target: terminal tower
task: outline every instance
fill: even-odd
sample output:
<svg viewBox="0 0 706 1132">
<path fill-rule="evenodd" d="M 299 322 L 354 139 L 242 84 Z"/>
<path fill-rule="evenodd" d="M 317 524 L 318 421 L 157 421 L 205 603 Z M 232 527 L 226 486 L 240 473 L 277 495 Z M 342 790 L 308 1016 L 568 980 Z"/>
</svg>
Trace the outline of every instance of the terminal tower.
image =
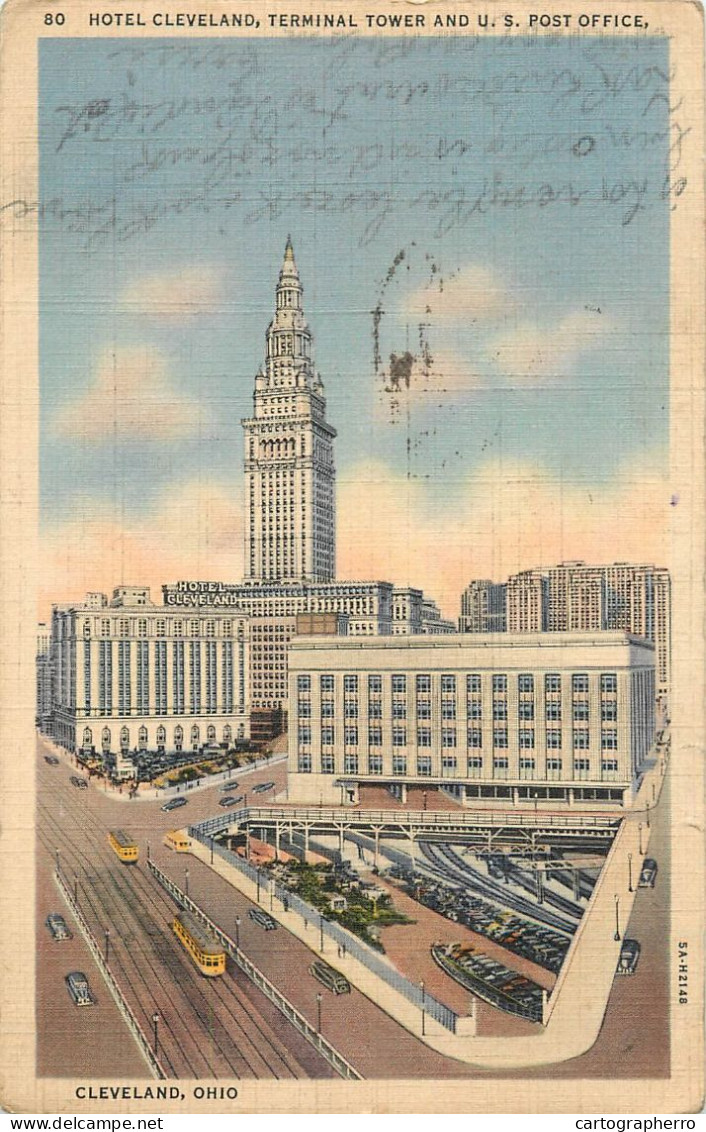
<svg viewBox="0 0 706 1132">
<path fill-rule="evenodd" d="M 302 309 L 303 290 L 289 237 L 276 290 L 275 316 L 267 330 L 265 360 L 255 379 L 253 416 L 242 421 L 245 434 L 245 476 L 247 524 L 245 538 L 245 575 L 248 583 L 329 582 L 335 578 L 335 474 L 332 444 L 337 432 L 327 422 L 323 383 L 313 364 L 311 335 Z"/>
</svg>

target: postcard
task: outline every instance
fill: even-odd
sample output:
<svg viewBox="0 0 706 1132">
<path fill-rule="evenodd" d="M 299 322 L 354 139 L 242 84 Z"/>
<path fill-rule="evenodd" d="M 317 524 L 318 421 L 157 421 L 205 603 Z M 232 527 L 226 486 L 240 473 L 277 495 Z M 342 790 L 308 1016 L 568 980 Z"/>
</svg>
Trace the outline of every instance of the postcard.
<svg viewBox="0 0 706 1132">
<path fill-rule="evenodd" d="M 696 1113 L 703 1102 L 704 746 L 703 16 L 694 3 L 427 2 L 8 0 L 2 12 L 2 603 L 2 1103 L 9 1111 L 59 1113 Z"/>
</svg>

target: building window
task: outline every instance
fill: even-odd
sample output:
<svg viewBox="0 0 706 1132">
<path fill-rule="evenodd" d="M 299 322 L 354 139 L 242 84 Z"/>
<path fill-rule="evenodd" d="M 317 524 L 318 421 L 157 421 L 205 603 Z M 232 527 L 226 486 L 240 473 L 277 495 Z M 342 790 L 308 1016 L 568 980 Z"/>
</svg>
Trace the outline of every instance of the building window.
<svg viewBox="0 0 706 1132">
<path fill-rule="evenodd" d="M 233 709 L 233 692 L 234 688 L 233 671 L 233 642 L 229 640 L 222 642 L 222 665 L 221 674 L 222 696 L 222 710 L 227 713 L 232 713 Z M 183 643 L 180 642 L 181 646 L 183 650 Z"/>
<path fill-rule="evenodd" d="M 349 693 L 357 694 L 358 690 L 358 679 L 357 675 L 346 675 L 343 682 L 344 692 Z"/>
<path fill-rule="evenodd" d="M 573 717 L 574 721 L 587 721 L 589 718 L 589 708 L 588 701 L 574 701 L 573 706 Z"/>
<path fill-rule="evenodd" d="M 455 727 L 443 727 L 441 732 L 442 748 L 456 748 L 456 731 Z"/>
<path fill-rule="evenodd" d="M 442 776 L 452 776 L 456 773 L 457 767 L 457 760 L 456 756 L 446 754 L 442 754 Z"/>
<path fill-rule="evenodd" d="M 503 674 L 495 674 L 492 678 L 492 688 L 494 693 L 503 693 L 507 691 L 507 675 Z"/>
<path fill-rule="evenodd" d="M 297 678 L 297 690 L 300 692 L 310 692 L 311 688 L 311 677 L 307 674 L 300 674 Z"/>
<path fill-rule="evenodd" d="M 456 720 L 456 700 L 450 700 L 442 699 L 441 708 L 441 714 L 442 720 Z"/>
<path fill-rule="evenodd" d="M 456 690 L 456 676 L 449 674 L 443 674 L 441 677 L 441 690 L 442 694 L 455 694 Z"/>
<path fill-rule="evenodd" d="M 546 701 L 546 719 L 549 721 L 560 721 L 562 717 L 561 714 L 561 701 L 557 699 L 558 700 L 550 700 Z"/>
<path fill-rule="evenodd" d="M 311 744 L 311 729 L 310 725 L 300 725 L 298 728 L 298 744 L 307 746 Z"/>
<path fill-rule="evenodd" d="M 118 709 L 120 715 L 129 715 L 131 710 L 131 677 L 130 666 L 131 646 L 129 641 L 119 641 L 118 646 Z"/>
<path fill-rule="evenodd" d="M 155 646 L 155 701 L 156 711 L 158 715 L 162 715 L 166 714 L 167 708 L 167 675 L 166 652 L 167 645 L 166 641 L 156 641 Z"/>
<path fill-rule="evenodd" d="M 379 675 L 370 675 L 368 678 L 368 688 L 369 694 L 380 694 L 382 691 L 382 677 Z"/>
<path fill-rule="evenodd" d="M 534 720 L 534 704 L 532 700 L 521 700 L 518 705 L 518 715 L 520 720 Z"/>
<path fill-rule="evenodd" d="M 368 713 L 370 719 L 382 719 L 382 703 L 379 701 L 370 701 Z"/>
<path fill-rule="evenodd" d="M 427 674 L 421 674 L 416 676 L 416 689 L 417 693 L 429 693 L 431 690 L 431 677 Z"/>
<path fill-rule="evenodd" d="M 327 700 L 321 700 L 320 710 L 321 718 L 324 719 L 330 719 L 334 718 L 334 704 L 333 700 Z"/>
<path fill-rule="evenodd" d="M 334 774 L 334 754 L 321 754 L 321 772 L 324 774 Z"/>
<path fill-rule="evenodd" d="M 191 641 L 189 647 L 190 696 L 190 714 L 200 714 L 201 710 L 201 647 L 200 642 Z"/>
<path fill-rule="evenodd" d="M 147 641 L 137 641 L 137 709 L 138 715 L 147 715 L 149 712 L 149 645 Z"/>
<path fill-rule="evenodd" d="M 618 746 L 618 736 L 616 731 L 612 730 L 605 730 L 601 732 L 601 746 L 602 750 L 617 750 Z"/>
<path fill-rule="evenodd" d="M 301 773 L 311 773 L 312 769 L 312 757 L 310 753 L 300 752 L 298 756 L 298 771 Z"/>
<path fill-rule="evenodd" d="M 431 719 L 431 703 L 428 701 L 417 701 L 417 719 L 424 720 Z"/>
<path fill-rule="evenodd" d="M 320 689 L 321 693 L 327 692 L 331 694 L 334 690 L 334 676 L 328 674 L 320 676 Z"/>
<path fill-rule="evenodd" d="M 166 621 L 159 618 L 156 622 L 156 637 L 162 637 L 166 636 Z"/>
<path fill-rule="evenodd" d="M 604 700 L 601 704 L 601 719 L 604 721 L 617 721 L 617 700 Z"/>
<path fill-rule="evenodd" d="M 533 728 L 521 728 L 518 732 L 518 741 L 520 749 L 533 749 L 535 745 L 535 733 Z"/>
<path fill-rule="evenodd" d="M 508 748 L 508 733 L 506 728 L 494 728 L 493 733 L 493 744 L 494 748 Z"/>
<path fill-rule="evenodd" d="M 507 703 L 505 700 L 499 700 L 493 702 L 493 720 L 506 720 L 508 715 Z"/>
<path fill-rule="evenodd" d="M 467 706 L 467 714 L 469 719 L 481 720 L 482 716 L 482 704 L 481 700 L 469 700 Z"/>
<path fill-rule="evenodd" d="M 402 726 L 393 726 L 392 731 L 392 744 L 396 747 L 406 746 L 407 742 L 407 734 L 406 727 Z"/>
<path fill-rule="evenodd" d="M 344 741 L 347 746 L 357 746 L 358 742 L 358 730 L 357 726 L 351 726 L 346 726 L 344 730 Z"/>
<path fill-rule="evenodd" d="M 561 729 L 547 729 L 546 736 L 546 744 L 548 749 L 560 749 L 562 746 L 562 733 Z"/>
<path fill-rule="evenodd" d="M 426 726 L 420 726 L 417 730 L 417 747 L 431 747 L 431 729 Z"/>
<path fill-rule="evenodd" d="M 395 720 L 406 719 L 407 713 L 407 709 L 406 700 L 393 700 L 392 705 L 392 718 Z"/>
<path fill-rule="evenodd" d="M 368 734 L 368 742 L 370 746 L 382 746 L 382 729 L 378 726 L 370 726 Z"/>
<path fill-rule="evenodd" d="M 507 770 L 509 766 L 509 758 L 501 756 L 499 757 L 495 756 L 493 760 L 493 766 L 494 770 Z"/>
<path fill-rule="evenodd" d="M 480 674 L 467 674 L 467 693 L 481 693 L 481 678 Z"/>
<path fill-rule="evenodd" d="M 139 619 L 137 623 L 137 633 L 138 637 L 143 638 L 147 637 L 147 623 L 146 619 Z"/>
<path fill-rule="evenodd" d="M 431 756 L 417 756 L 417 776 L 422 777 L 430 777 L 432 773 L 432 763 Z"/>
<path fill-rule="evenodd" d="M 206 712 L 213 715 L 217 709 L 217 673 L 216 641 L 207 641 L 205 646 L 206 650 Z"/>
<path fill-rule="evenodd" d="M 584 774 L 590 771 L 590 759 L 574 759 L 574 772 Z"/>
<path fill-rule="evenodd" d="M 359 762 L 357 754 L 344 754 L 344 773 L 351 774 L 357 774 Z"/>
<path fill-rule="evenodd" d="M 392 771 L 393 775 L 406 775 L 407 771 L 407 760 L 405 756 L 393 755 L 392 760 Z"/>
<path fill-rule="evenodd" d="M 557 693 L 561 692 L 561 675 L 550 673 L 545 675 L 545 692 L 550 693 Z"/>
<path fill-rule="evenodd" d="M 468 748 L 482 748 L 482 729 L 478 728 L 472 727 L 468 729 L 467 738 Z"/>
<path fill-rule="evenodd" d="M 368 760 L 368 773 L 372 775 L 377 775 L 382 774 L 383 768 L 383 760 L 381 755 L 369 755 Z"/>
<path fill-rule="evenodd" d="M 334 727 L 331 725 L 322 725 L 321 730 L 321 745 L 333 745 L 334 741 Z"/>
<path fill-rule="evenodd" d="M 396 674 L 392 676 L 392 693 L 405 694 L 406 692 L 406 675 Z"/>
<path fill-rule="evenodd" d="M 601 770 L 604 772 L 618 772 L 618 759 L 603 759 L 601 763 Z"/>
<path fill-rule="evenodd" d="M 613 673 L 605 673 L 601 675 L 600 682 L 601 692 L 609 693 L 613 693 L 617 692 L 617 674 Z"/>
<path fill-rule="evenodd" d="M 561 771 L 562 767 L 562 758 L 547 758 L 547 770 L 555 772 Z"/>
<path fill-rule="evenodd" d="M 587 693 L 589 689 L 588 674 L 574 674 L 572 678 L 572 689 L 574 693 Z"/>
<path fill-rule="evenodd" d="M 518 677 L 518 689 L 519 693 L 532 693 L 534 690 L 534 679 L 532 674 L 520 674 Z"/>
<path fill-rule="evenodd" d="M 310 700 L 300 698 L 298 702 L 298 714 L 299 718 L 304 718 L 308 719 L 311 718 L 311 704 Z"/>
<path fill-rule="evenodd" d="M 468 758 L 467 763 L 469 773 L 477 773 L 482 771 L 483 761 L 482 756 L 472 756 Z"/>
<path fill-rule="evenodd" d="M 588 749 L 590 745 L 589 738 L 589 731 L 587 728 L 573 729 L 573 745 L 575 749 Z"/>
</svg>

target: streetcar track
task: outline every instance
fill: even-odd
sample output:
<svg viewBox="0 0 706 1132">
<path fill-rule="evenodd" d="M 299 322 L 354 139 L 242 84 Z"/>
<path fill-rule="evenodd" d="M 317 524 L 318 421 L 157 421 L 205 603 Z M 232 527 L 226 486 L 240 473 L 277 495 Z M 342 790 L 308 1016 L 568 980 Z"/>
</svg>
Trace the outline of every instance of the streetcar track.
<svg viewBox="0 0 706 1132">
<path fill-rule="evenodd" d="M 224 1062 L 233 1076 L 233 1059 L 237 1060 L 248 1076 L 262 1076 L 261 1068 L 253 1064 L 253 1059 L 266 1066 L 267 1075 L 300 1077 L 305 1074 L 300 1064 L 274 1031 L 268 1034 L 263 1027 L 271 1025 L 253 1016 L 253 1002 L 232 976 L 222 983 L 228 997 L 219 999 L 219 1012 L 215 1011 L 197 981 L 192 967 L 176 949 L 155 947 L 155 940 L 165 941 L 164 927 L 145 911 L 150 905 L 164 914 L 174 911 L 159 886 L 149 886 L 143 872 L 136 871 L 134 887 L 105 864 L 107 852 L 103 843 L 105 828 L 89 809 L 77 811 L 73 799 L 64 798 L 63 805 L 82 831 L 87 843 L 85 850 L 76 846 L 43 802 L 38 802 L 54 833 L 54 843 L 60 841 L 60 851 L 78 865 L 85 878 L 93 878 L 94 892 L 84 883 L 85 896 L 97 924 L 124 919 L 126 911 L 136 925 L 136 931 L 118 932 L 122 947 L 114 944 L 114 955 L 120 967 L 122 981 L 129 986 L 131 996 L 149 1026 L 151 1011 L 141 1001 L 136 982 L 143 987 L 147 997 L 156 1007 L 161 1006 L 154 993 L 155 983 L 171 1006 L 170 995 L 162 975 L 153 965 L 156 959 L 177 983 L 190 1009 L 199 1020 L 214 1046 L 217 1057 Z M 153 981 L 152 987 L 130 952 L 130 941 L 146 937 L 152 946 L 141 950 Z M 216 1075 L 203 1049 L 197 1045 L 192 1032 L 187 1029 L 186 1034 L 195 1048 L 196 1060 L 202 1059 L 212 1077 Z M 179 1052 L 192 1076 L 202 1076 L 194 1070 L 194 1060 L 179 1042 Z M 250 1051 L 250 1057 L 237 1045 L 228 1028 L 231 1024 L 235 1027 Z M 256 1045 L 258 1035 L 264 1040 L 269 1054 L 275 1054 L 276 1067 Z M 49 832 L 40 828 L 40 837 L 50 856 L 52 849 Z M 162 1041 L 162 1056 L 177 1077 L 175 1063 L 164 1049 Z M 134 908 L 134 899 L 140 894 L 147 899 Z M 237 1017 L 236 1010 L 244 1012 L 247 1026 Z M 195 1006 L 190 994 L 198 996 L 199 1005 Z M 161 907 L 154 900 L 158 892 Z M 127 970 L 130 962 L 135 971 Z"/>
</svg>

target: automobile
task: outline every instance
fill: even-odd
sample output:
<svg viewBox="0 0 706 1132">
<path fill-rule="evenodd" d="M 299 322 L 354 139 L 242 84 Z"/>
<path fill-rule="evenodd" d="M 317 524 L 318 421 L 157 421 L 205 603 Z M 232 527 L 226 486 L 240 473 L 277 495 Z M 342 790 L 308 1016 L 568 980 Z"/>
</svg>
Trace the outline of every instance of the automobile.
<svg viewBox="0 0 706 1132">
<path fill-rule="evenodd" d="M 225 783 L 220 787 L 221 792 L 226 792 L 237 789 L 238 785 L 239 785 L 237 781 L 233 780 Z"/>
<path fill-rule="evenodd" d="M 276 783 L 273 782 L 265 782 L 257 785 L 253 787 L 252 792 L 258 794 L 267 792 L 273 789 Z"/>
<path fill-rule="evenodd" d="M 249 910 L 250 918 L 261 926 L 267 931 L 277 929 L 277 923 L 273 917 L 261 909 L 257 908 L 253 908 Z"/>
<path fill-rule="evenodd" d="M 44 760 L 47 764 L 52 765 L 58 765 L 60 761 L 58 757 L 51 755 L 45 755 Z"/>
<path fill-rule="evenodd" d="M 219 806 L 225 808 L 231 807 L 237 804 L 237 799 L 233 796 L 226 796 L 219 800 Z"/>
<path fill-rule="evenodd" d="M 646 858 L 643 862 L 638 883 L 638 887 L 654 887 L 658 868 L 657 862 L 651 858 Z"/>
<path fill-rule="evenodd" d="M 76 787 L 80 789 L 88 789 L 88 784 L 85 779 L 75 775 L 70 778 L 71 783 Z"/>
<path fill-rule="evenodd" d="M 245 801 L 245 795 L 240 795 L 234 798 L 234 804 L 239 804 Z"/>
<path fill-rule="evenodd" d="M 54 913 L 50 913 L 47 917 L 45 923 L 54 940 L 59 941 L 67 940 L 73 938 L 71 933 L 64 919 L 60 914 Z"/>
<path fill-rule="evenodd" d="M 76 1006 L 87 1006 L 94 1005 L 96 1000 L 91 991 L 85 974 L 80 971 L 72 971 L 64 978 L 70 995 Z"/>
<path fill-rule="evenodd" d="M 177 797 L 168 800 L 165 804 L 161 806 L 161 810 L 167 812 L 186 805 L 188 800 L 183 797 Z"/>
<path fill-rule="evenodd" d="M 620 975 L 633 975 L 636 969 L 641 949 L 639 942 L 633 939 L 625 939 L 622 945 L 618 963 L 616 973 Z"/>
</svg>

